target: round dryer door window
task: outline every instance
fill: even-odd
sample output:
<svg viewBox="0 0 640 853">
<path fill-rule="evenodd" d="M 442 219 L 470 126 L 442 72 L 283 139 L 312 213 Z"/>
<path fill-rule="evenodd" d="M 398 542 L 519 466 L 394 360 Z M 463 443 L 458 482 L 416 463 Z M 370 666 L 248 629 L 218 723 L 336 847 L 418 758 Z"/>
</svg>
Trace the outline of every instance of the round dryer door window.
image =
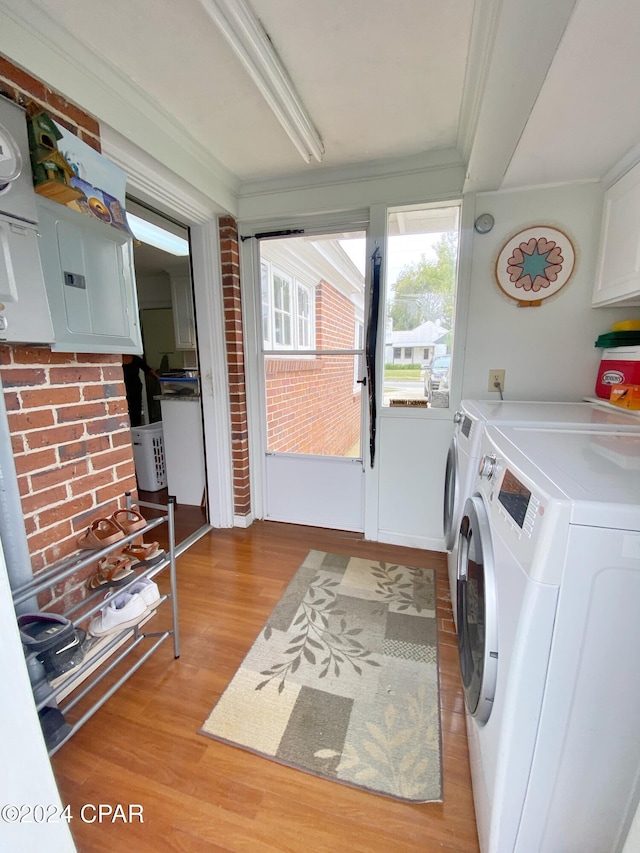
<svg viewBox="0 0 640 853">
<path fill-rule="evenodd" d="M 488 517 L 481 497 L 477 495 L 466 500 L 461 523 L 458 545 L 457 610 L 459 657 L 467 711 L 482 724 L 489 719 L 493 705 L 497 678 L 498 654 L 498 619 L 492 544 Z"/>
</svg>

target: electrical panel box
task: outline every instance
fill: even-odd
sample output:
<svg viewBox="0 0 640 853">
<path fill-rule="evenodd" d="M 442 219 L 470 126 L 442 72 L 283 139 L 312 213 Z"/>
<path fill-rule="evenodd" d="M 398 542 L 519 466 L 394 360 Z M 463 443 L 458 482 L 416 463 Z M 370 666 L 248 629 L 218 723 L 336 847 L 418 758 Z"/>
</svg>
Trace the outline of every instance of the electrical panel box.
<svg viewBox="0 0 640 853">
<path fill-rule="evenodd" d="M 141 353 L 142 349 L 134 266 L 132 238 L 125 232 L 55 202 L 38 197 L 38 206 L 40 229 L 39 246 L 55 339 L 52 350 L 64 352 Z"/>
</svg>

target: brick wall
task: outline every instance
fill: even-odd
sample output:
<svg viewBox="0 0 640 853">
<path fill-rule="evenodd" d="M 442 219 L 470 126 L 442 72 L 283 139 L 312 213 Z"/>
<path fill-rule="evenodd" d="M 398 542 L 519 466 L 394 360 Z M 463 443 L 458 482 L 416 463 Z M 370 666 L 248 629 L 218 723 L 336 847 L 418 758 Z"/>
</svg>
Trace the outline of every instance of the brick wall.
<svg viewBox="0 0 640 853">
<path fill-rule="evenodd" d="M 66 354 L 52 353 L 49 348 L 3 345 L 0 349 L 0 376 L 2 380 L 32 566 L 36 572 L 76 551 L 76 538 L 93 519 L 109 515 L 122 504 L 123 492 L 137 488 L 120 355 Z M 25 106 L 34 101 L 95 149 L 100 150 L 98 122 L 4 58 L 0 56 L 0 93 Z M 83 595 L 84 578 L 95 570 L 89 567 L 79 576 L 72 576 L 52 594 L 48 592 L 40 604 L 59 611 Z"/>
<path fill-rule="evenodd" d="M 228 367 L 231 422 L 234 505 L 234 513 L 238 516 L 248 516 L 250 512 L 249 450 L 242 324 L 242 310 L 239 267 L 239 247 L 236 223 L 232 217 L 220 217 L 219 226 L 227 360 Z"/>
<path fill-rule="evenodd" d="M 361 406 L 360 402 L 361 386 L 354 390 L 354 360 L 352 356 L 318 356 L 306 358 L 297 353 L 295 357 L 268 357 L 265 364 L 268 440 L 269 451 L 304 453 L 318 455 L 346 456 L 352 451 L 360 435 Z M 353 304 L 328 283 L 322 280 L 316 288 L 315 306 L 316 328 L 316 349 L 353 349 L 355 340 L 355 313 Z"/>
</svg>

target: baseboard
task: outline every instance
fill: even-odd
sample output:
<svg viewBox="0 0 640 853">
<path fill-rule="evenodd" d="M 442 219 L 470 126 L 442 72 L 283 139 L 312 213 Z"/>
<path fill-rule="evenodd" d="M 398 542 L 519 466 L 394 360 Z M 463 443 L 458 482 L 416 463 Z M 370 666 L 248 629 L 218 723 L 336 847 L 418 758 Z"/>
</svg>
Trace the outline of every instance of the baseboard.
<svg viewBox="0 0 640 853">
<path fill-rule="evenodd" d="M 378 530 L 377 541 L 387 544 L 395 545 L 439 552 L 445 552 L 444 538 L 424 537 L 399 533 L 394 531 Z"/>
<path fill-rule="evenodd" d="M 254 520 L 252 513 L 247 514 L 249 515 L 243 516 L 234 514 L 233 521 L 233 526 L 236 527 L 246 528 L 250 527 Z"/>
</svg>

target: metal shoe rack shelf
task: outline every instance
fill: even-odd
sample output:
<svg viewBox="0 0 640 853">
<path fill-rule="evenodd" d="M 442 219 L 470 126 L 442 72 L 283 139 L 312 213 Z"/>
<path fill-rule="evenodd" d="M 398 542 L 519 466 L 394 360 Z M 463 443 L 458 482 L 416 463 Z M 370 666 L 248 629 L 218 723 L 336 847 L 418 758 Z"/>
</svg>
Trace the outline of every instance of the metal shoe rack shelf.
<svg viewBox="0 0 640 853">
<path fill-rule="evenodd" d="M 148 521 L 145 527 L 100 550 L 87 551 L 82 560 L 75 557 L 60 563 L 38 574 L 32 581 L 14 590 L 12 595 L 15 608 L 22 604 L 114 551 L 164 523 L 168 525 L 168 553 L 163 561 L 134 574 L 129 582 L 115 588 L 118 593 L 124 592 L 141 578 L 153 576 L 169 568 L 170 591 L 162 596 L 154 607 L 154 613 L 142 617 L 140 625 L 106 635 L 89 648 L 80 666 L 50 681 L 36 697 L 37 711 L 55 702 L 65 716 L 144 642 L 151 641 L 151 645 L 105 688 L 86 710 L 71 725 L 71 729 L 63 739 L 49 750 L 50 757 L 79 730 L 84 724 L 142 665 L 166 639 L 173 636 L 174 658 L 178 658 L 180 654 L 177 597 L 176 588 L 175 521 L 175 498 L 169 496 L 167 506 L 132 500 L 130 493 L 125 493 L 127 510 L 137 506 L 166 511 L 162 516 Z M 68 609 L 63 615 L 77 626 L 85 628 L 92 616 L 104 606 L 105 587 L 101 587 L 89 593 L 85 598 Z M 170 629 L 156 632 L 143 629 L 155 615 L 155 608 L 170 599 L 172 612 Z M 27 661 L 37 653 L 33 652 L 27 655 Z"/>
</svg>

